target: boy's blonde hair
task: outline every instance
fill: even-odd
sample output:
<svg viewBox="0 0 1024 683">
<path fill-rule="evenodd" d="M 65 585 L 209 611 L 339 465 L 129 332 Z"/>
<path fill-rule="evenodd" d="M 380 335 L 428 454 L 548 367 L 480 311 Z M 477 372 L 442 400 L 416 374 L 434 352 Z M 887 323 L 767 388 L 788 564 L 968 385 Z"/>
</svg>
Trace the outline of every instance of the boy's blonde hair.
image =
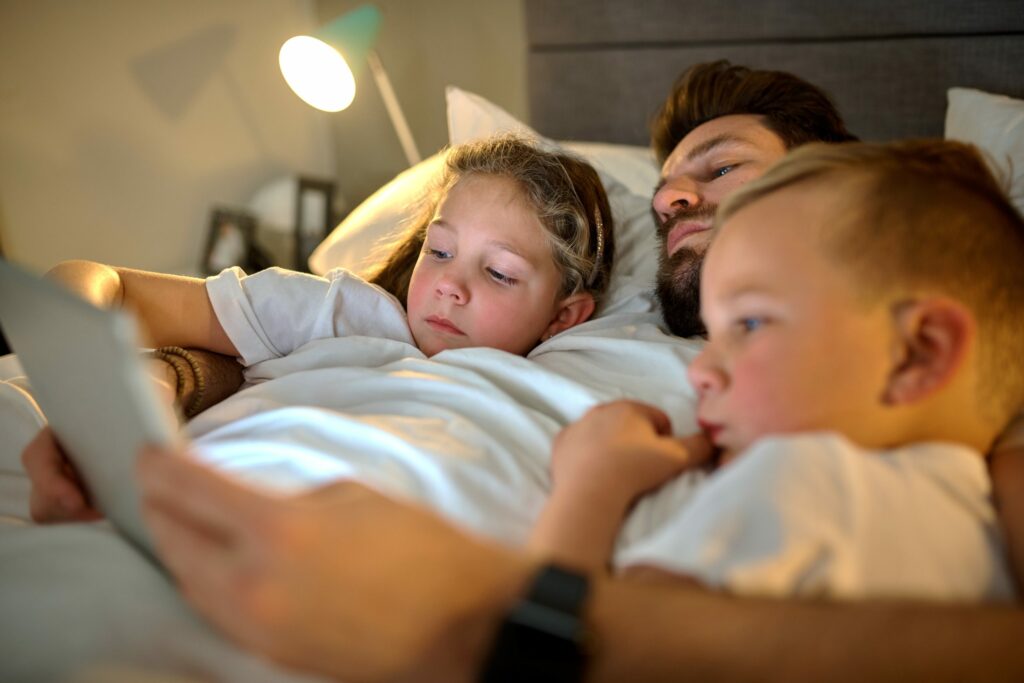
<svg viewBox="0 0 1024 683">
<path fill-rule="evenodd" d="M 412 272 L 422 248 L 427 228 L 448 191 L 462 178 L 475 174 L 513 179 L 549 234 L 553 258 L 562 276 L 561 298 L 586 290 L 598 304 L 609 285 L 615 249 L 611 209 L 601 181 L 593 167 L 575 155 L 545 150 L 526 138 L 515 135 L 503 135 L 456 146 L 448 150 L 440 179 L 425 195 L 408 228 L 395 239 L 378 247 L 379 263 L 369 271 L 368 279 L 391 293 L 405 304 Z"/>
<path fill-rule="evenodd" d="M 745 186 L 723 203 L 716 218 L 716 227 L 745 206 L 781 189 L 803 183 L 825 183 L 836 190 L 836 220 L 807 239 L 820 239 L 828 256 L 850 270 L 866 303 L 897 293 L 939 292 L 965 304 L 973 313 L 979 326 L 978 363 L 986 406 L 979 407 L 999 420 L 1007 419 L 1024 404 L 1024 326 L 1024 222 L 975 147 L 962 143 L 938 140 L 917 140 L 885 144 L 854 143 L 834 144 L 810 144 L 791 153 L 759 179 Z"/>
</svg>

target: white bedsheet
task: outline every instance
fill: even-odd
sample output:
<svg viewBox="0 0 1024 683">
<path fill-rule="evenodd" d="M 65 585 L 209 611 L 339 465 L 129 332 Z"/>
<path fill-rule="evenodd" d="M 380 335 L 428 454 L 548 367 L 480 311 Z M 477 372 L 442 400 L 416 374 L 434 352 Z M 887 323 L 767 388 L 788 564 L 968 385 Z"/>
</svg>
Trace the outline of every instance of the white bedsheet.
<svg viewBox="0 0 1024 683">
<path fill-rule="evenodd" d="M 287 357 L 268 361 L 249 369 L 250 386 L 193 421 L 187 429 L 201 457 L 260 486 L 295 491 L 342 477 L 356 477 L 394 495 L 420 501 L 466 527 L 513 544 L 522 541 L 547 492 L 550 442 L 556 432 L 596 403 L 620 397 L 643 399 L 667 410 L 678 433 L 692 431 L 694 397 L 684 374 L 699 345 L 665 335 L 656 327 L 654 314 L 623 314 L 595 320 L 548 341 L 527 360 L 484 348 L 445 352 L 430 360 L 408 357 L 401 343 L 357 338 L 319 340 Z M 129 664 L 232 680 L 290 680 L 294 678 L 236 650 L 193 618 L 163 576 L 104 524 L 39 527 L 27 524 L 27 486 L 17 459 L 21 449 L 41 423 L 27 394 L 10 381 L 0 385 L 0 480 L 4 518 L 0 529 L 0 680 L 54 680 L 89 667 Z M 690 496 L 692 479 L 683 477 L 640 504 L 623 534 L 626 539 L 643 537 L 660 510 Z"/>
</svg>

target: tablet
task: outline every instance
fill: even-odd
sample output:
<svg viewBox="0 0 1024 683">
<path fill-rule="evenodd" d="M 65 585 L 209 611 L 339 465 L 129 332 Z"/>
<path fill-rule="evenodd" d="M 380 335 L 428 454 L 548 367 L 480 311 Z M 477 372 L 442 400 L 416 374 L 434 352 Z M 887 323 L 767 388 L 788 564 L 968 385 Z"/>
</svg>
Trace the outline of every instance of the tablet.
<svg viewBox="0 0 1024 683">
<path fill-rule="evenodd" d="M 152 546 L 141 517 L 134 465 L 139 447 L 146 443 L 173 446 L 177 439 L 177 422 L 171 406 L 161 399 L 139 350 L 139 337 L 134 319 L 124 312 L 98 309 L 54 283 L 0 259 L 0 323 L 29 380 L 35 398 L 92 496 L 93 502 L 121 532 L 153 558 Z"/>
</svg>

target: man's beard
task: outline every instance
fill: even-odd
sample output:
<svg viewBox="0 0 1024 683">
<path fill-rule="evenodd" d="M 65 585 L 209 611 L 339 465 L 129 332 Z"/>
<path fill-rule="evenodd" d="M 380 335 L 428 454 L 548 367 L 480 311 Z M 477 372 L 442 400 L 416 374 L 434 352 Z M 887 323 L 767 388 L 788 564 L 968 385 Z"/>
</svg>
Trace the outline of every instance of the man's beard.
<svg viewBox="0 0 1024 683">
<path fill-rule="evenodd" d="M 670 257 L 667 252 L 667 235 L 678 222 L 703 221 L 714 216 L 718 205 L 702 205 L 692 210 L 681 210 L 666 221 L 658 224 L 659 246 L 659 266 L 657 274 L 656 291 L 664 320 L 672 333 L 681 337 L 704 336 L 706 332 L 700 313 L 700 276 L 706 248 L 700 251 L 684 246 L 679 248 Z"/>
<path fill-rule="evenodd" d="M 672 333 L 682 337 L 703 336 L 706 332 L 700 314 L 700 277 L 704 254 L 687 247 L 681 247 L 672 256 L 668 256 L 664 247 L 661 251 L 657 276 L 656 292 L 665 322 Z"/>
</svg>

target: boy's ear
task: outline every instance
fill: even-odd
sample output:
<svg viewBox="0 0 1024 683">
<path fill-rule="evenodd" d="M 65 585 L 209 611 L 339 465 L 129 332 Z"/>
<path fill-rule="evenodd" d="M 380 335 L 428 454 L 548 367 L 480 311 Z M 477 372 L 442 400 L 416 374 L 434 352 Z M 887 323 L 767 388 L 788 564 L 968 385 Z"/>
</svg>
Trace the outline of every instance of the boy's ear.
<svg viewBox="0 0 1024 683">
<path fill-rule="evenodd" d="M 580 292 L 563 299 L 560 303 L 554 317 L 543 335 L 542 340 L 545 340 L 559 333 L 588 320 L 593 313 L 596 305 L 592 295 L 588 292 Z"/>
<path fill-rule="evenodd" d="M 960 303 L 946 298 L 938 297 L 897 303 L 892 310 L 895 335 L 894 364 L 889 376 L 882 400 L 888 405 L 910 404 L 919 401 L 940 390 L 952 381 L 964 366 L 976 334 L 976 320 L 970 310 Z"/>
</svg>

